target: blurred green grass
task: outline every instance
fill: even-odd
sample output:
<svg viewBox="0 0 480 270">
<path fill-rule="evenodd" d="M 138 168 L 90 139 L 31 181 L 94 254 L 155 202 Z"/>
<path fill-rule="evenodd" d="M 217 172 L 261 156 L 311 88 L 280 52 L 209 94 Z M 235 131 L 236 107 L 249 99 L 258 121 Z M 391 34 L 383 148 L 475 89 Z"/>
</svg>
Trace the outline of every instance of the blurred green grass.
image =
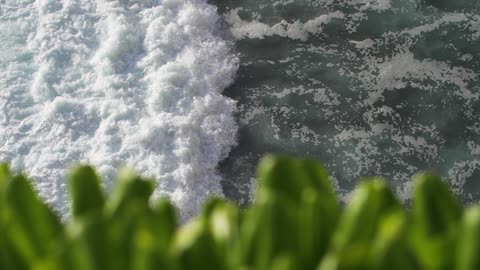
<svg viewBox="0 0 480 270">
<path fill-rule="evenodd" d="M 94 170 L 88 166 L 80 166 L 72 170 L 69 178 L 71 205 L 71 217 L 67 223 L 62 223 L 52 210 L 39 198 L 25 175 L 12 173 L 7 165 L 0 165 L 0 269 L 70 270 L 173 269 L 291 270 L 306 269 L 324 270 L 371 269 L 405 270 L 412 269 L 439 270 L 455 269 L 459 270 L 480 269 L 480 205 L 472 205 L 464 208 L 440 177 L 432 173 L 421 173 L 414 177 L 413 202 L 411 208 L 404 208 L 383 179 L 363 179 L 353 193 L 351 200 L 343 208 L 338 202 L 325 169 L 316 161 L 283 156 L 267 156 L 259 163 L 257 177 L 259 182 L 255 202 L 245 210 L 220 198 L 213 198 L 205 204 L 201 213 L 185 225 L 177 224 L 176 208 L 166 199 L 151 201 L 154 186 L 153 181 L 139 176 L 129 171 L 124 171 L 119 174 L 115 190 L 107 197 Z"/>
</svg>

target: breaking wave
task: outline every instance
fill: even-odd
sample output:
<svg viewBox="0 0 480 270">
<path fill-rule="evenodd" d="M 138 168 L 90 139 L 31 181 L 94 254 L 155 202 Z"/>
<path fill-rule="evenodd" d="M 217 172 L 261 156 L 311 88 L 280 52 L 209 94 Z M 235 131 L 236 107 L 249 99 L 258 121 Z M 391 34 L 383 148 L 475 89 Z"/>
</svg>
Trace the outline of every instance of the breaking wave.
<svg viewBox="0 0 480 270">
<path fill-rule="evenodd" d="M 221 178 L 216 169 L 218 162 L 225 158 L 234 144 L 237 128 L 233 114 L 236 109 L 236 102 L 220 94 L 232 82 L 239 65 L 236 55 L 232 54 L 231 43 L 221 38 L 216 8 L 202 0 L 191 1 L 183 0 L 51 0 L 25 1 L 7 0 L 0 3 L 0 86 L 0 161 L 10 162 L 15 169 L 24 169 L 34 179 L 36 187 L 54 208 L 65 215 L 68 211 L 65 175 L 70 166 L 77 163 L 95 164 L 109 188 L 119 166 L 128 165 L 143 174 L 159 179 L 156 195 L 168 195 L 181 210 L 183 217 L 188 217 L 197 212 L 201 202 L 211 195 L 222 195 Z"/>
</svg>

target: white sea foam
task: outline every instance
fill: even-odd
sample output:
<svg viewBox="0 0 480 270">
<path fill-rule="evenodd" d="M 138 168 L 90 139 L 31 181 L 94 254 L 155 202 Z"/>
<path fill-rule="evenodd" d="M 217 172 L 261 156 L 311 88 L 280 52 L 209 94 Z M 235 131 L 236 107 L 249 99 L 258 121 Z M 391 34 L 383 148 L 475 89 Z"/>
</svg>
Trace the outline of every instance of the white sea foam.
<svg viewBox="0 0 480 270">
<path fill-rule="evenodd" d="M 15 169 L 26 169 L 33 179 L 41 195 L 63 215 L 68 211 L 65 177 L 66 169 L 78 162 L 90 163 L 97 166 L 108 188 L 118 167 L 126 164 L 143 174 L 159 179 L 156 195 L 169 195 L 181 210 L 183 217 L 187 218 L 198 211 L 199 205 L 209 196 L 222 195 L 219 175 L 216 170 L 217 163 L 226 157 L 235 140 L 237 127 L 233 116 L 236 106 L 234 101 L 221 95 L 222 90 L 232 83 L 239 61 L 231 51 L 231 44 L 218 36 L 219 26 L 216 8 L 201 0 L 114 0 L 40 0 L 36 1 L 9 1 L 1 3 L 0 24 L 0 42 L 4 45 L 0 50 L 0 84 L 2 88 L 0 96 L 0 161 L 10 162 Z"/>
<path fill-rule="evenodd" d="M 266 36 L 272 36 L 277 35 L 283 37 L 287 37 L 292 39 L 307 40 L 308 36 L 312 34 L 318 34 L 322 32 L 322 27 L 334 19 L 340 19 L 344 18 L 344 14 L 342 12 L 338 11 L 332 13 L 321 15 L 304 23 L 297 21 L 290 23 L 284 20 L 282 20 L 274 25 L 270 26 L 257 20 L 247 21 L 242 20 L 238 13 L 242 8 L 237 8 L 231 10 L 225 17 L 227 22 L 232 25 L 231 26 L 230 30 L 236 39 L 251 38 L 257 38 L 262 39 Z"/>
</svg>

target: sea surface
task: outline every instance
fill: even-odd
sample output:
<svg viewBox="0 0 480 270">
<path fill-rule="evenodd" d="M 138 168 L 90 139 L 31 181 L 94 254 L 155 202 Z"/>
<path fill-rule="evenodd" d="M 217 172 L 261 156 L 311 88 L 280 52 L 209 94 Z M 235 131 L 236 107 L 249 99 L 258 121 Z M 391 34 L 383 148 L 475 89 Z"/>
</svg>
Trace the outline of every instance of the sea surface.
<svg viewBox="0 0 480 270">
<path fill-rule="evenodd" d="M 340 198 L 346 200 L 361 176 L 381 176 L 388 179 L 401 198 L 408 201 L 411 189 L 411 177 L 420 170 L 436 170 L 446 179 L 466 204 L 480 198 L 480 4 L 472 0 L 447 1 L 443 0 L 164 0 L 0 0 L 0 161 L 7 162 L 16 170 L 24 170 L 31 176 L 40 195 L 62 215 L 68 216 L 68 189 L 65 181 L 69 167 L 79 163 L 93 164 L 104 179 L 105 187 L 110 191 L 118 167 L 128 166 L 143 174 L 157 179 L 156 196 L 170 196 L 186 218 L 197 213 L 202 202 L 212 196 L 224 196 L 245 205 L 251 201 L 255 188 L 255 165 L 265 153 L 284 153 L 319 159 L 329 171 Z"/>
<path fill-rule="evenodd" d="M 240 66 L 235 83 L 223 93 L 238 102 L 237 118 L 239 122 L 238 145 L 220 166 L 224 179 L 225 194 L 244 204 L 249 203 L 256 162 L 266 153 L 273 152 L 313 157 L 319 160 L 327 167 L 341 199 L 348 199 L 352 190 L 361 177 L 380 176 L 388 180 L 402 199 L 408 202 L 411 194 L 411 179 L 418 171 L 433 170 L 442 175 L 466 203 L 480 199 L 480 7 L 479 1 L 463 0 L 456 1 L 440 0 L 286 0 L 271 1 L 261 0 L 229 1 L 211 0 L 218 7 L 228 32 L 235 39 L 235 48 L 240 58 Z"/>
</svg>

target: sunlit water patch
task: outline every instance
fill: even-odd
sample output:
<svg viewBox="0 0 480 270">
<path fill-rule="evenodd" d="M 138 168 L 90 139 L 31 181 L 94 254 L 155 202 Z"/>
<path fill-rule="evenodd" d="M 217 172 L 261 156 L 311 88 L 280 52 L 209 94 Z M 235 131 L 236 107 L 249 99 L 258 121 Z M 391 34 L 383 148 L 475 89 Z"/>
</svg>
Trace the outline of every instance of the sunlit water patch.
<svg viewBox="0 0 480 270">
<path fill-rule="evenodd" d="M 238 60 L 231 50 L 231 44 L 220 37 L 219 17 L 215 7 L 201 0 L 188 1 L 184 0 L 2 0 L 0 4 L 0 160 L 10 162 L 15 169 L 24 169 L 34 180 L 35 186 L 55 209 L 65 215 L 68 211 L 65 172 L 74 164 L 81 162 L 96 165 L 108 188 L 118 167 L 128 165 L 143 174 L 159 179 L 156 194 L 170 196 L 182 211 L 184 218 L 197 212 L 200 204 L 209 196 L 222 196 L 221 178 L 216 169 L 218 162 L 225 158 L 234 144 L 237 127 L 233 114 L 236 108 L 236 102 L 220 94 L 233 81 L 238 65 Z"/>
</svg>

